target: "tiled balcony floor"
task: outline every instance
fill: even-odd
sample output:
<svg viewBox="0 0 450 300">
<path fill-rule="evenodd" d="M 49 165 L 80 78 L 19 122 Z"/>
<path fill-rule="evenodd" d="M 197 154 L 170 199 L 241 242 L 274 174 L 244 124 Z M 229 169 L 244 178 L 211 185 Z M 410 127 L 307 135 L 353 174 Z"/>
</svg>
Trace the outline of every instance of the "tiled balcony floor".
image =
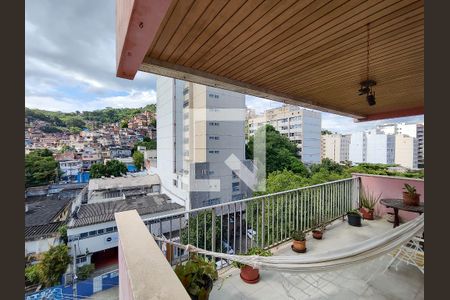
<svg viewBox="0 0 450 300">
<path fill-rule="evenodd" d="M 413 266 L 400 263 L 397 270 L 393 266 L 384 273 L 381 272 L 391 259 L 389 254 L 368 263 L 360 264 L 342 270 L 313 274 L 285 273 L 277 271 L 260 271 L 261 280 L 256 284 L 246 284 L 239 278 L 239 270 L 235 268 L 227 268 L 219 272 L 219 279 L 215 284 L 210 296 L 210 300 L 223 299 L 354 299 L 424 299 L 424 276 L 418 269 Z M 362 221 L 363 226 L 359 228 L 351 226 L 341 220 L 336 221 L 326 229 L 323 240 L 315 240 L 308 234 L 307 241 L 308 252 L 304 254 L 294 253 L 290 248 L 291 242 L 286 243 L 273 250 L 275 255 L 308 255 L 346 246 L 356 242 L 365 240 L 392 228 L 392 224 L 382 219 L 372 221 Z"/>
</svg>

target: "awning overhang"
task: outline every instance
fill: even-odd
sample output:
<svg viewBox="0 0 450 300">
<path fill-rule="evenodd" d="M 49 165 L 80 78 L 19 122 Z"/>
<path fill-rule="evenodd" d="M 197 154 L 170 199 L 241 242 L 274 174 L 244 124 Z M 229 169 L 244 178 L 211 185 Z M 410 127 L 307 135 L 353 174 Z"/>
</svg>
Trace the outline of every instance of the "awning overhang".
<svg viewBox="0 0 450 300">
<path fill-rule="evenodd" d="M 352 117 L 362 121 L 419 115 L 424 113 L 424 1 L 404 0 L 378 0 L 358 1 L 332 0 L 284 1 L 240 0 L 233 1 L 213 0 L 117 0 L 116 30 L 117 34 L 117 77 L 133 79 L 138 70 L 231 90 L 255 96 Z M 376 81 L 376 105 L 369 106 L 364 96 L 358 96 L 359 83 L 368 77 Z M 367 61 L 369 61 L 369 73 L 367 73 Z"/>
</svg>

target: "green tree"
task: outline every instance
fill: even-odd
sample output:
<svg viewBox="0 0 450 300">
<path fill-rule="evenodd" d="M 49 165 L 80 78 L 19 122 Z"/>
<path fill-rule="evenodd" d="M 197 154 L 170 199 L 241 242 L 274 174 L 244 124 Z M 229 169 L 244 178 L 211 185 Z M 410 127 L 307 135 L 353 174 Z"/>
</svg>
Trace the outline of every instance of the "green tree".
<svg viewBox="0 0 450 300">
<path fill-rule="evenodd" d="M 60 236 L 60 238 L 66 245 L 68 241 L 67 230 L 67 225 L 62 225 L 62 226 L 58 228 L 58 232 Z"/>
<path fill-rule="evenodd" d="M 124 163 L 117 160 L 110 160 L 105 164 L 97 163 L 92 165 L 90 169 L 90 178 L 100 178 L 103 176 L 108 177 L 113 176 L 117 177 L 122 176 L 122 175 L 127 173 L 128 169 Z"/>
<path fill-rule="evenodd" d="M 125 164 L 124 163 L 117 160 L 109 160 L 111 161 L 107 161 L 106 166 L 107 175 L 109 176 L 113 176 L 117 177 L 122 176 L 122 175 L 127 173 L 128 170 Z"/>
<path fill-rule="evenodd" d="M 39 262 L 40 268 L 42 272 L 42 278 L 40 278 L 41 283 L 48 287 L 52 286 L 59 283 L 62 275 L 66 272 L 68 266 L 71 260 L 69 254 L 69 250 L 68 246 L 64 244 L 61 244 L 56 246 L 51 246 L 49 250 L 43 254 L 43 258 L 41 262 Z"/>
<path fill-rule="evenodd" d="M 144 168 L 144 157 L 143 153 L 139 151 L 135 151 L 133 154 L 133 160 L 135 167 L 136 165 L 137 170 L 140 170 Z"/>
<path fill-rule="evenodd" d="M 330 131 L 325 129 L 323 130 L 321 130 L 321 135 L 329 135 L 334 134 Z"/>
<path fill-rule="evenodd" d="M 128 128 L 128 121 L 124 120 L 122 120 L 120 124 L 120 127 L 123 128 Z"/>
<path fill-rule="evenodd" d="M 58 163 L 53 157 L 52 152 L 47 149 L 42 150 L 36 150 L 31 152 L 25 156 L 25 171 L 26 187 L 46 184 L 53 182 L 57 180 L 61 174 Z"/>
<path fill-rule="evenodd" d="M 323 158 L 320 164 L 313 164 L 311 167 L 311 171 L 312 173 L 319 172 L 323 169 L 329 172 L 333 172 L 341 174 L 345 171 L 345 166 L 335 162 L 328 158 Z"/>
<path fill-rule="evenodd" d="M 105 165 L 101 163 L 94 163 L 96 164 L 92 164 L 90 170 L 90 178 L 100 178 L 103 176 L 107 176 L 107 170 Z"/>
<path fill-rule="evenodd" d="M 69 116 L 71 117 L 68 117 L 64 120 L 65 122 L 66 127 L 71 127 L 84 128 L 86 125 L 84 120 L 80 117 L 76 116 L 75 117 Z"/>
<path fill-rule="evenodd" d="M 191 215 L 188 220 L 188 223 L 186 227 L 182 229 L 181 234 L 181 240 L 183 244 L 189 244 L 198 246 L 200 248 L 210 250 L 212 249 L 212 215 L 211 211 L 203 211 L 196 215 Z M 220 238 L 221 234 L 220 225 L 221 221 L 219 216 L 215 216 L 215 227 L 216 249 L 220 251 Z M 225 217 L 224 216 L 223 224 L 225 227 L 225 233 L 227 224 Z M 204 228 L 206 228 L 206 233 L 204 229 Z"/>
<path fill-rule="evenodd" d="M 291 171 L 285 170 L 281 171 L 276 171 L 269 174 L 266 183 L 266 189 L 265 194 L 274 193 L 289 190 L 297 188 L 304 186 L 307 182 L 306 178 L 298 175 Z"/>
<path fill-rule="evenodd" d="M 157 146 L 156 140 L 153 140 L 147 137 L 144 137 L 142 141 L 135 143 L 132 149 L 132 151 L 133 155 L 136 151 L 138 146 L 145 146 L 146 148 L 146 150 L 155 150 Z"/>
<path fill-rule="evenodd" d="M 265 125 L 266 139 L 266 172 L 268 174 L 274 171 L 287 169 L 307 175 L 308 172 L 299 159 L 297 154 L 298 150 L 296 144 L 292 143 L 288 138 L 282 135 L 271 125 Z M 254 136 L 251 136 L 246 146 L 246 157 L 249 159 L 253 159 Z M 256 131 L 255 137 L 264 133 L 263 128 L 261 128 Z"/>
</svg>

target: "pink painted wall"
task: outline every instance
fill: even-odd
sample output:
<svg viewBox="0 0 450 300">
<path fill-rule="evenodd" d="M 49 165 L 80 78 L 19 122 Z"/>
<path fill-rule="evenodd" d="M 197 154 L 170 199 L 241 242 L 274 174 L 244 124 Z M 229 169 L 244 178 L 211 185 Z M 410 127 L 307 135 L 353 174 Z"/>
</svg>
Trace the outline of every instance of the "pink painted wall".
<svg viewBox="0 0 450 300">
<path fill-rule="evenodd" d="M 119 267 L 119 300 L 133 300 L 133 296 L 131 284 L 128 275 L 128 267 L 126 264 L 120 239 L 119 240 L 119 249 L 118 253 Z"/>
<path fill-rule="evenodd" d="M 354 173 L 352 177 L 360 177 L 362 186 L 365 190 L 372 193 L 376 196 L 381 195 L 381 199 L 386 198 L 396 198 L 401 199 L 404 185 L 406 183 L 410 185 L 415 186 L 417 191 L 420 195 L 420 201 L 424 203 L 424 180 L 399 177 L 385 176 L 378 175 L 358 174 Z M 387 208 L 382 204 L 378 203 L 375 209 L 375 215 L 382 217 L 387 212 L 393 212 L 393 209 Z M 399 214 L 401 221 L 408 221 L 418 216 L 418 214 L 403 211 L 399 211 Z"/>
</svg>

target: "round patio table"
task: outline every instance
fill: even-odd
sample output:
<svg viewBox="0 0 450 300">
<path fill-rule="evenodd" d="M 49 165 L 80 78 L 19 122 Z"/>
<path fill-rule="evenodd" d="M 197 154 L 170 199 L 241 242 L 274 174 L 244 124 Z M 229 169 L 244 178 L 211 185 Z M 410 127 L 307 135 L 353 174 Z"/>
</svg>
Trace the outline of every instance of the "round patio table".
<svg viewBox="0 0 450 300">
<path fill-rule="evenodd" d="M 398 213 L 400 209 L 401 210 L 420 214 L 424 213 L 424 203 L 422 202 L 417 206 L 412 206 L 406 205 L 403 203 L 403 199 L 381 199 L 380 202 L 382 204 L 388 208 L 393 208 L 395 216 L 394 227 L 394 228 L 400 225 Z"/>
</svg>

